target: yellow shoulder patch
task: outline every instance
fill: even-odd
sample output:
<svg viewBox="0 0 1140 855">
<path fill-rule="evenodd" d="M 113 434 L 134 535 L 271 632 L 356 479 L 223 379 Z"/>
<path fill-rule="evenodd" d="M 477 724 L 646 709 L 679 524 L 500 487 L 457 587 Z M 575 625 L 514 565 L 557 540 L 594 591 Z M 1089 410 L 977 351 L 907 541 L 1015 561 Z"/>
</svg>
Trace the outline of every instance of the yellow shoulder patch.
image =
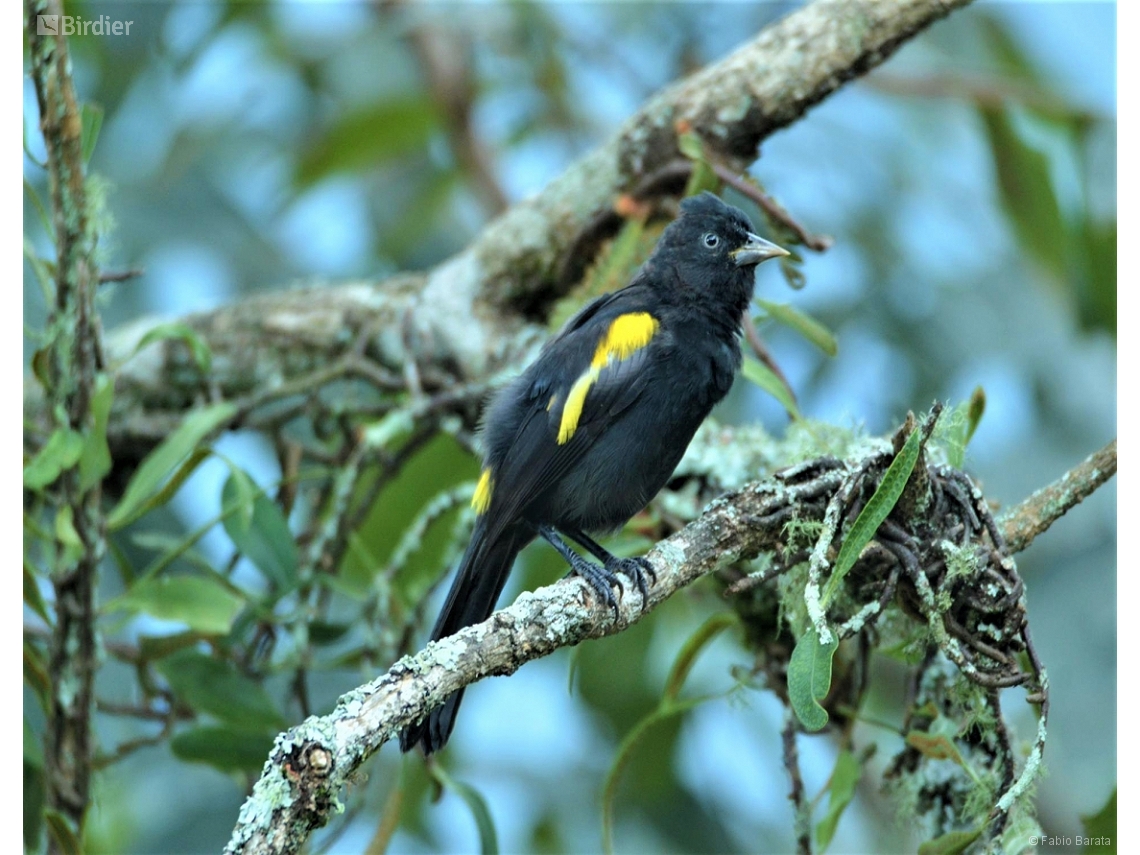
<svg viewBox="0 0 1140 855">
<path fill-rule="evenodd" d="M 658 329 L 658 321 L 647 312 L 622 314 L 614 319 L 598 344 L 589 368 L 576 381 L 568 393 L 562 412 L 557 440 L 560 445 L 569 441 L 576 431 L 584 406 L 587 393 L 600 376 L 602 370 L 613 361 L 622 361 L 647 345 Z"/>
<path fill-rule="evenodd" d="M 602 368 L 613 358 L 624 360 L 649 342 L 658 329 L 658 321 L 648 312 L 621 314 L 612 322 L 606 334 L 599 343 L 590 367 Z"/>
<path fill-rule="evenodd" d="M 471 504 L 477 514 L 483 514 L 488 508 L 491 501 L 494 482 L 492 477 L 490 468 L 484 468 L 482 472 L 473 495 Z"/>
</svg>

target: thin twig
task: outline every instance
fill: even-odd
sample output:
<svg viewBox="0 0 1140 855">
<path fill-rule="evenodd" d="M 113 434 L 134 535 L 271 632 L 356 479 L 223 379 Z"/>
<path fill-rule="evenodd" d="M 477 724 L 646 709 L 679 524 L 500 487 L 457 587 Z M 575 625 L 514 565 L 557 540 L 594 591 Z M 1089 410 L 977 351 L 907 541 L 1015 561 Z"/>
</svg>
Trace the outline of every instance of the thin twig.
<svg viewBox="0 0 1140 855">
<path fill-rule="evenodd" d="M 1073 507 L 1085 499 L 1114 475 L 1117 470 L 1117 441 L 1113 440 L 1051 484 L 1039 490 L 1001 516 L 998 522 L 1009 552 L 1016 553 L 1025 550 L 1033 540 Z"/>
<path fill-rule="evenodd" d="M 824 252 L 833 245 L 834 239 L 827 235 L 811 233 L 785 209 L 763 190 L 755 180 L 743 177 L 719 163 L 712 163 L 713 170 L 720 180 L 754 202 L 772 220 L 779 223 L 795 236 L 801 244 L 816 252 Z"/>
</svg>

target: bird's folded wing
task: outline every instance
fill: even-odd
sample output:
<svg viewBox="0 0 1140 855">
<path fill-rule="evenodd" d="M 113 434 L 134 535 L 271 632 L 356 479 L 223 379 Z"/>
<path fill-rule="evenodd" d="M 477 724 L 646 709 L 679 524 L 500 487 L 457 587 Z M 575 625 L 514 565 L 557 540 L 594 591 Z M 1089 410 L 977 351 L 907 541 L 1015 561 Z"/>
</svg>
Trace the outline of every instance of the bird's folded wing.
<svg viewBox="0 0 1140 855">
<path fill-rule="evenodd" d="M 494 518 L 500 527 L 524 515 L 526 507 L 554 489 L 591 446 L 612 427 L 624 411 L 636 403 L 651 380 L 651 363 L 658 357 L 660 341 L 650 347 L 655 338 L 662 335 L 657 320 L 645 311 L 621 313 L 578 329 L 545 355 L 555 358 L 565 355 L 582 368 L 576 373 L 564 370 L 553 383 L 548 375 L 541 375 L 531 388 L 530 407 L 498 469 Z M 591 346 L 583 352 L 581 336 L 589 336 Z"/>
</svg>

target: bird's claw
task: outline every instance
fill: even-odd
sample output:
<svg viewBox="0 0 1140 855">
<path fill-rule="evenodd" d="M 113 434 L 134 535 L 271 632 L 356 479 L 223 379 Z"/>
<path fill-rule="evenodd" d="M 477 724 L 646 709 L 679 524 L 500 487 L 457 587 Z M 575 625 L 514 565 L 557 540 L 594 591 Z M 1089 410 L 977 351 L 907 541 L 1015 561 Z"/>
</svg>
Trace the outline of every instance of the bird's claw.
<svg viewBox="0 0 1140 855">
<path fill-rule="evenodd" d="M 619 614 L 618 598 L 624 593 L 624 587 L 622 583 L 610 569 L 596 564 L 579 556 L 575 556 L 577 560 L 572 562 L 572 572 L 582 578 L 596 593 L 605 604 L 613 609 L 615 620 Z M 614 587 L 619 593 L 615 598 Z"/>
<path fill-rule="evenodd" d="M 651 583 L 656 583 L 657 579 L 656 574 L 650 562 L 642 556 L 627 558 L 615 558 L 611 561 L 606 563 L 605 569 L 612 574 L 620 572 L 635 583 L 641 595 L 643 611 L 648 602 L 648 586 L 645 578 L 648 574 Z"/>
</svg>

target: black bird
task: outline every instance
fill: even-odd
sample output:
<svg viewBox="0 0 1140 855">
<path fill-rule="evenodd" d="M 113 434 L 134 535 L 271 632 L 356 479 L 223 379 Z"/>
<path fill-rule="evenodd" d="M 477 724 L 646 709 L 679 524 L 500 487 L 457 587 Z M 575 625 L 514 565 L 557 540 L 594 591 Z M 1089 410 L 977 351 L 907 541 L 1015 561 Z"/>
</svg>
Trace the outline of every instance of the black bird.
<svg viewBox="0 0 1140 855">
<path fill-rule="evenodd" d="M 626 287 L 594 300 L 570 320 L 523 373 L 493 397 L 483 423 L 484 463 L 472 503 L 478 515 L 473 535 L 431 635 L 433 641 L 485 620 L 493 612 L 517 553 L 537 536 L 544 537 L 616 612 L 617 572 L 631 579 L 645 596 L 650 565 L 642 558 L 618 559 L 587 534 L 616 530 L 641 510 L 668 481 L 699 425 L 728 392 L 741 363 L 741 323 L 753 295 L 755 265 L 788 252 L 754 234 L 748 216 L 708 192 L 682 201 L 680 216 L 664 230 L 655 250 Z M 426 754 L 442 749 L 449 738 L 463 694 L 462 689 L 400 735 L 403 752 L 421 743 Z M 559 535 L 576 542 L 600 561 L 600 566 L 574 552 Z"/>
</svg>

